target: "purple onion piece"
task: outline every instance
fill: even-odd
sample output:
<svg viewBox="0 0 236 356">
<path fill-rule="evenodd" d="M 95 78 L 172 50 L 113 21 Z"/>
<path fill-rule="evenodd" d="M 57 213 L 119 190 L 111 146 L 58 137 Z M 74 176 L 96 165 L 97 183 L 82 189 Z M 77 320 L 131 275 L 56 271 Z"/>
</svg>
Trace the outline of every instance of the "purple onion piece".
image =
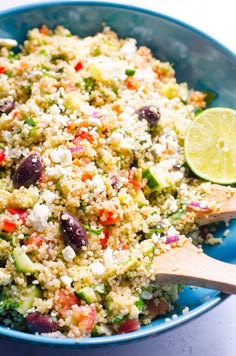
<svg viewBox="0 0 236 356">
<path fill-rule="evenodd" d="M 202 210 L 208 210 L 209 208 L 208 206 L 204 207 L 202 207 L 200 202 L 191 202 L 187 204 L 187 207 L 194 209 L 197 209 L 195 208 Z"/>
<path fill-rule="evenodd" d="M 78 152 L 80 152 L 84 150 L 84 147 L 82 146 L 79 146 L 75 147 L 69 148 L 72 154 Z"/>
<path fill-rule="evenodd" d="M 169 244 L 179 241 L 180 238 L 179 235 L 172 235 L 174 236 L 169 236 L 166 238 L 166 242 L 164 243 Z"/>
</svg>

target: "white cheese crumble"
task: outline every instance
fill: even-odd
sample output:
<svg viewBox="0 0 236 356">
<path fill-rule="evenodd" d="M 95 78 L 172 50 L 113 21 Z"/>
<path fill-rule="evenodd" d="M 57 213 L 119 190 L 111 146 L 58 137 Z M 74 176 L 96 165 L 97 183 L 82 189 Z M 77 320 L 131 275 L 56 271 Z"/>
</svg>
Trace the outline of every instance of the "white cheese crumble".
<svg viewBox="0 0 236 356">
<path fill-rule="evenodd" d="M 66 248 L 62 250 L 62 254 L 64 258 L 67 262 L 72 262 L 76 255 L 74 250 L 69 246 L 66 247 Z"/>
<path fill-rule="evenodd" d="M 73 281 L 74 280 L 70 277 L 66 275 L 64 276 L 63 277 L 62 275 L 61 280 L 65 286 L 70 287 L 71 287 L 71 285 Z"/>
<path fill-rule="evenodd" d="M 70 150 L 69 149 L 59 148 L 54 150 L 53 150 L 50 155 L 50 157 L 53 163 L 61 163 L 59 164 L 63 167 L 71 166 L 72 164 L 72 155 Z"/>
<path fill-rule="evenodd" d="M 92 263 L 90 266 L 91 269 L 93 273 L 100 276 L 104 274 L 105 270 L 105 266 L 100 262 L 95 262 L 97 263 Z"/>
<path fill-rule="evenodd" d="M 42 195 L 41 197 L 43 201 L 46 201 L 44 202 L 48 205 L 50 205 L 58 198 L 57 195 L 53 192 L 52 192 L 49 190 L 45 190 Z"/>
<path fill-rule="evenodd" d="M 72 172 L 72 167 L 68 167 L 64 168 L 60 166 L 62 165 L 57 165 L 54 167 L 47 167 L 45 168 L 45 172 L 46 176 L 53 177 L 54 179 L 58 179 L 63 176 L 71 176 Z"/>
<path fill-rule="evenodd" d="M 50 211 L 46 204 L 42 204 L 36 203 L 33 209 L 27 219 L 27 224 L 31 225 L 36 230 L 40 232 L 42 232 L 47 226 L 48 222 L 48 218 L 50 214 Z"/>
<path fill-rule="evenodd" d="M 98 174 L 96 174 L 93 178 L 93 179 L 87 182 L 89 188 L 94 189 L 94 193 L 97 195 L 107 190 L 106 189 L 106 188 L 103 181 L 102 177 Z"/>
<path fill-rule="evenodd" d="M 109 246 L 104 252 L 104 253 L 103 257 L 105 266 L 108 268 L 112 267 L 114 263 L 113 255 L 113 251 Z"/>
</svg>

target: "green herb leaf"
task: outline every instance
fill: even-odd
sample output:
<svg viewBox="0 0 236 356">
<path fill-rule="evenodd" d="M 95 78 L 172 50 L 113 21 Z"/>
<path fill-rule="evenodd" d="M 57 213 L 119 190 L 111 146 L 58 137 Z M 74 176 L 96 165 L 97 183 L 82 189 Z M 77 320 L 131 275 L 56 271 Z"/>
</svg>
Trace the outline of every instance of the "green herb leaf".
<svg viewBox="0 0 236 356">
<path fill-rule="evenodd" d="M 103 231 L 104 228 L 98 229 L 93 229 L 89 227 L 90 226 L 83 224 L 85 225 L 83 225 L 86 231 L 96 235 L 100 235 Z"/>
<path fill-rule="evenodd" d="M 0 314 L 2 314 L 4 312 L 12 310 L 12 309 L 16 309 L 19 305 L 18 303 L 13 301 L 10 299 L 5 299 L 0 301 Z"/>
<path fill-rule="evenodd" d="M 14 53 L 13 51 L 9 51 L 7 58 L 10 60 L 11 59 L 18 59 L 19 58 L 19 54 Z"/>
<path fill-rule="evenodd" d="M 145 233 L 145 238 L 151 238 L 154 233 L 156 234 L 160 234 L 164 231 L 162 226 L 159 224 L 158 223 L 155 227 L 151 228 L 149 232 L 146 235 Z"/>
<path fill-rule="evenodd" d="M 48 54 L 46 50 L 45 49 L 41 49 L 39 52 L 39 54 L 44 56 L 48 56 Z"/>
<path fill-rule="evenodd" d="M 100 52 L 100 47 L 97 47 L 93 50 L 92 55 L 92 56 L 96 56 L 100 55 L 101 51 Z"/>
<path fill-rule="evenodd" d="M 138 301 L 135 302 L 135 304 L 139 311 L 143 311 L 142 310 L 144 306 L 144 299 L 140 296 Z"/>
<path fill-rule="evenodd" d="M 94 88 L 95 84 L 95 80 L 91 77 L 86 77 L 88 78 L 84 78 L 84 81 L 85 89 L 88 93 L 92 93 L 91 92 Z"/>
<path fill-rule="evenodd" d="M 126 75 L 129 76 L 134 76 L 134 75 L 136 71 L 132 69 L 126 69 L 125 72 Z"/>
<path fill-rule="evenodd" d="M 119 324 L 125 321 L 129 316 L 129 314 L 124 315 L 122 318 L 121 318 L 117 316 L 114 318 L 113 323 L 115 324 Z"/>
<path fill-rule="evenodd" d="M 24 120 L 24 124 L 26 124 L 32 127 L 35 127 L 37 125 L 33 118 L 32 117 L 28 117 Z"/>
</svg>

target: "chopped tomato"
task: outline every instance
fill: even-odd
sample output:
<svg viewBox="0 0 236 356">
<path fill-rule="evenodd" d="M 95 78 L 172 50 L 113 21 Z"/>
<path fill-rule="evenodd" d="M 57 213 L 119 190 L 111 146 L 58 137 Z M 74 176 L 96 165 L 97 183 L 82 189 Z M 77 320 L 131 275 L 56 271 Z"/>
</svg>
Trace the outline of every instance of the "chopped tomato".
<svg viewBox="0 0 236 356">
<path fill-rule="evenodd" d="M 2 163 L 5 159 L 5 151 L 2 149 L 0 149 L 0 163 Z"/>
<path fill-rule="evenodd" d="M 133 78 L 130 78 L 126 79 L 126 85 L 129 90 L 137 90 L 138 88 L 138 82 Z"/>
<path fill-rule="evenodd" d="M 81 180 L 84 182 L 88 180 L 91 180 L 92 179 L 92 175 L 90 173 L 86 172 L 82 174 Z"/>
<path fill-rule="evenodd" d="M 145 303 L 146 305 L 151 318 L 152 319 L 153 319 L 160 315 L 163 315 L 170 311 L 170 305 L 166 300 L 162 299 L 161 299 L 156 303 L 154 299 L 150 299 L 152 300 L 147 300 Z"/>
<path fill-rule="evenodd" d="M 17 112 L 16 110 L 13 115 L 13 119 L 16 119 L 19 114 L 18 110 Z"/>
<path fill-rule="evenodd" d="M 95 140 L 94 139 L 93 135 L 90 134 L 90 132 L 81 130 L 76 136 L 73 140 L 72 142 L 76 145 L 80 145 L 82 140 L 86 140 L 85 139 L 91 143 Z"/>
<path fill-rule="evenodd" d="M 112 107 L 112 108 L 118 115 L 122 113 L 123 110 L 122 109 L 120 105 L 118 104 L 114 104 Z"/>
<path fill-rule="evenodd" d="M 116 223 L 120 221 L 120 216 L 116 212 L 108 211 L 102 208 L 99 212 L 100 218 L 100 222 L 103 226 L 116 224 Z"/>
<path fill-rule="evenodd" d="M 104 229 L 103 232 L 103 237 L 100 238 L 100 243 L 103 249 L 106 249 L 107 247 L 109 235 L 109 231 L 106 229 Z"/>
<path fill-rule="evenodd" d="M 2 66 L 0 66 L 0 74 L 5 74 L 6 70 L 6 68 Z"/>
<path fill-rule="evenodd" d="M 40 235 L 31 235 L 25 242 L 25 244 L 26 246 L 30 245 L 34 245 L 35 247 L 40 248 L 44 240 L 44 237 Z"/>
<path fill-rule="evenodd" d="M 138 169 L 134 167 L 129 171 L 128 178 L 129 181 L 135 188 L 140 189 L 142 188 L 141 180 L 142 182 L 142 175 L 139 169 Z"/>
<path fill-rule="evenodd" d="M 80 300 L 75 294 L 64 289 L 60 289 L 57 293 L 55 297 L 55 300 L 56 308 L 60 314 L 64 315 L 68 310 L 71 310 L 73 305 L 75 305 L 79 306 L 80 304 Z"/>
<path fill-rule="evenodd" d="M 74 69 L 77 71 L 80 71 L 83 67 L 82 61 L 81 63 L 80 61 L 75 65 Z"/>
<path fill-rule="evenodd" d="M 22 220 L 23 224 L 27 223 L 26 222 L 26 220 L 28 216 L 29 215 L 27 211 L 22 209 L 8 208 L 7 211 L 12 215 L 18 215 L 21 220 Z"/>
<path fill-rule="evenodd" d="M 90 332 L 93 328 L 96 318 L 96 309 L 94 305 L 87 305 L 83 306 L 73 307 L 73 322 L 77 324 L 81 331 Z"/>
<path fill-rule="evenodd" d="M 16 223 L 15 222 L 11 220 L 5 219 L 3 222 L 2 230 L 6 231 L 7 232 L 12 232 L 14 231 L 16 227 Z"/>
<path fill-rule="evenodd" d="M 138 318 L 130 319 L 129 318 L 120 324 L 120 325 L 118 329 L 118 333 L 127 333 L 138 330 L 140 327 L 140 323 Z"/>
<path fill-rule="evenodd" d="M 46 25 L 42 25 L 40 29 L 39 30 L 40 33 L 44 35 L 48 35 L 48 33 L 49 31 L 47 26 Z"/>
</svg>

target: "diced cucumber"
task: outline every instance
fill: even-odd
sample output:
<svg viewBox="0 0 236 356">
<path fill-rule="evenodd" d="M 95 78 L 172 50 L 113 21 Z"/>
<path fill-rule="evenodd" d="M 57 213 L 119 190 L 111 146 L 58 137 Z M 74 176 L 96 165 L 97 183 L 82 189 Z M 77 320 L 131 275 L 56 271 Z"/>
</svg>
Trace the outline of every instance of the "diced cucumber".
<svg viewBox="0 0 236 356">
<path fill-rule="evenodd" d="M 152 168 L 147 168 L 147 169 L 143 171 L 142 176 L 143 178 L 147 179 L 147 186 L 153 191 L 157 190 L 161 190 L 165 188 L 167 188 L 171 186 L 171 179 L 170 175 L 168 171 L 162 167 L 150 167 Z"/>
<path fill-rule="evenodd" d="M 18 271 L 24 273 L 30 273 L 32 274 L 36 272 L 37 271 L 37 267 L 35 263 L 33 263 L 29 257 L 27 255 L 22 249 L 21 247 L 15 247 L 12 254 L 13 257 L 15 266 Z"/>
<path fill-rule="evenodd" d="M 31 309 L 33 305 L 34 299 L 42 297 L 42 293 L 41 289 L 37 286 L 33 285 L 29 285 L 31 286 L 28 286 L 20 301 L 19 300 L 19 305 L 17 309 L 16 309 L 20 314 L 25 315 L 29 309 Z"/>
<path fill-rule="evenodd" d="M 139 208 L 143 208 L 142 207 L 149 204 L 148 200 L 145 197 L 144 193 L 140 190 L 138 190 L 136 196 L 134 198 L 135 202 L 137 203 Z"/>
<path fill-rule="evenodd" d="M 124 271 L 126 272 L 135 270 L 140 264 L 139 260 L 137 258 L 133 257 L 131 258 L 127 261 L 127 262 L 124 267 Z"/>
<path fill-rule="evenodd" d="M 100 294 L 107 295 L 108 293 L 108 291 L 106 285 L 102 284 L 98 284 L 93 287 L 95 292 Z"/>
<path fill-rule="evenodd" d="M 93 303 L 97 301 L 97 296 L 93 288 L 91 287 L 85 287 L 80 290 L 81 291 L 76 292 L 76 293 L 80 299 L 85 301 L 85 302 L 89 304 Z"/>
<path fill-rule="evenodd" d="M 147 240 L 143 240 L 140 244 L 141 249 L 144 256 L 146 256 L 153 257 L 154 255 L 155 250 L 155 246 L 153 242 L 149 239 Z"/>
</svg>

